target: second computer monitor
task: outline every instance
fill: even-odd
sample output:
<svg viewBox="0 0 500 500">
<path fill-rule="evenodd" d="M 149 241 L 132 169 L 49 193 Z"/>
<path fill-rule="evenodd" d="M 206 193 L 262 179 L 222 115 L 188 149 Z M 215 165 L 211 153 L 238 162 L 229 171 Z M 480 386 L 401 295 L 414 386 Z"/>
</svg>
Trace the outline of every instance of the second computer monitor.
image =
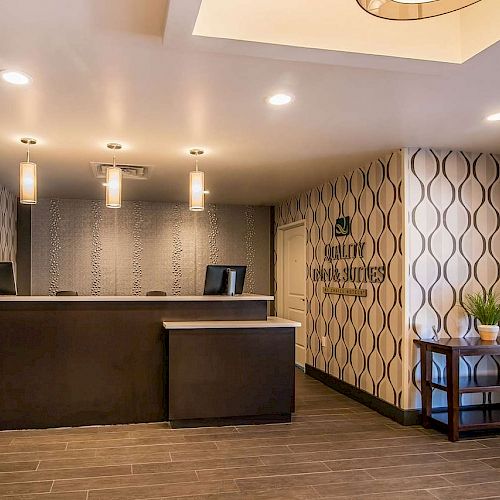
<svg viewBox="0 0 500 500">
<path fill-rule="evenodd" d="M 236 271 L 236 281 L 235 294 L 243 294 L 244 281 L 246 272 L 246 266 L 216 265 L 208 265 L 206 272 L 204 295 L 222 295 L 227 293 L 228 269 Z"/>
</svg>

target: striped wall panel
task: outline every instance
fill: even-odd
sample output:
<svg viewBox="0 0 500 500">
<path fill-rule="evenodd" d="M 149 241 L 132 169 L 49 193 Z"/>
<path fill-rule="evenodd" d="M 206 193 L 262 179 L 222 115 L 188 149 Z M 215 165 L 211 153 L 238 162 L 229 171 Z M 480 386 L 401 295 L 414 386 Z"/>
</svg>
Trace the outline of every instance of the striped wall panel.
<svg viewBox="0 0 500 500">
<path fill-rule="evenodd" d="M 82 295 L 143 295 L 149 290 L 164 290 L 171 295 L 193 295 L 203 293 L 206 264 L 210 263 L 233 264 L 245 264 L 249 267 L 245 291 L 269 294 L 270 253 L 270 207 L 210 205 L 207 212 L 191 213 L 185 203 L 125 202 L 120 210 L 108 210 L 102 201 L 57 199 L 42 200 L 33 209 L 32 234 L 33 294 L 42 295 L 55 294 L 57 290 L 75 290 Z"/>
<path fill-rule="evenodd" d="M 285 201 L 277 206 L 275 211 L 276 227 L 302 219 L 306 219 L 307 245 L 306 249 L 307 271 L 307 363 L 315 367 L 397 406 L 401 406 L 403 389 L 402 342 L 404 326 L 403 315 L 403 264 L 402 245 L 403 211 L 402 188 L 403 184 L 402 153 L 398 151 L 366 166 Z M 328 295 L 323 292 L 325 283 L 312 280 L 313 270 L 325 264 L 325 245 L 343 243 L 348 244 L 365 242 L 365 254 L 363 259 L 355 259 L 351 264 L 371 266 L 386 265 L 387 275 L 385 282 L 356 284 L 332 281 L 328 285 L 366 288 L 368 297 L 351 297 Z M 343 216 L 351 216 L 352 233 L 347 238 L 334 237 L 335 219 Z M 322 336 L 327 336 L 327 346 L 322 348 Z M 334 264 L 343 269 L 345 261 Z"/>
<path fill-rule="evenodd" d="M 0 261 L 16 261 L 17 237 L 17 201 L 16 196 L 5 188 L 0 185 Z"/>
</svg>

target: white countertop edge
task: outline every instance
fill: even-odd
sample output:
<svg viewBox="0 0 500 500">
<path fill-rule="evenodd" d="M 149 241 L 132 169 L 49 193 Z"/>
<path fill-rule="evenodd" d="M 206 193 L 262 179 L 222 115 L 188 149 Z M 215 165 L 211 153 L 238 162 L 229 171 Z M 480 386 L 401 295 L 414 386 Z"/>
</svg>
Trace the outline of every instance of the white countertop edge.
<svg viewBox="0 0 500 500">
<path fill-rule="evenodd" d="M 239 328 L 243 329 L 254 328 L 280 328 L 284 327 L 289 328 L 297 328 L 301 326 L 301 323 L 290 320 L 277 317 L 268 317 L 267 320 L 246 320 L 241 321 L 237 320 L 219 321 L 167 321 L 163 322 L 163 327 L 168 330 L 203 329 Z"/>
<path fill-rule="evenodd" d="M 237 301 L 274 301 L 274 296 L 246 294 L 235 296 L 216 295 L 196 296 L 0 296 L 0 302 L 214 302 Z"/>
</svg>

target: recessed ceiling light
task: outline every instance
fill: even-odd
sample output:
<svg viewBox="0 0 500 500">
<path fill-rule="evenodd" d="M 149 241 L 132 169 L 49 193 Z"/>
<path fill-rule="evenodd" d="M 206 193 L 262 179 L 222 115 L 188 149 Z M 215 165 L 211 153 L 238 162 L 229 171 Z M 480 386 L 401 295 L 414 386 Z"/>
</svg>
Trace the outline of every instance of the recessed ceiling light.
<svg viewBox="0 0 500 500">
<path fill-rule="evenodd" d="M 292 96 L 287 94 L 280 93 L 269 97 L 267 100 L 268 103 L 275 106 L 280 106 L 288 104 L 292 101 Z"/>
<path fill-rule="evenodd" d="M 500 121 L 500 113 L 497 113 L 487 116 L 487 121 L 492 121 L 490 122 L 496 121 Z"/>
<path fill-rule="evenodd" d="M 2 70 L 1 75 L 3 80 L 11 84 L 18 85 L 25 85 L 31 83 L 32 79 L 28 74 L 16 71 L 10 70 Z"/>
</svg>

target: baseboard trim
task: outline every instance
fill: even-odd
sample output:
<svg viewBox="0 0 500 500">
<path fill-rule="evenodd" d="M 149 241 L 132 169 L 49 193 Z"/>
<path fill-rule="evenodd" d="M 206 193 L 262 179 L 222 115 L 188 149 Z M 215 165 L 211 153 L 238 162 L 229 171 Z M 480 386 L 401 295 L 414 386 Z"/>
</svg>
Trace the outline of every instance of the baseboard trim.
<svg viewBox="0 0 500 500">
<path fill-rule="evenodd" d="M 404 410 L 381 399 L 365 391 L 343 381 L 310 365 L 306 364 L 305 369 L 305 373 L 335 390 L 357 401 L 404 426 L 416 425 L 421 423 L 421 414 L 419 410 Z"/>
<path fill-rule="evenodd" d="M 172 428 L 177 429 L 184 428 L 207 427 L 219 427 L 224 426 L 247 425 L 268 424 L 283 423 L 291 423 L 291 414 L 271 414 L 269 415 L 264 415 L 240 417 L 225 417 L 211 418 L 189 419 L 173 419 L 169 421 Z"/>
</svg>

